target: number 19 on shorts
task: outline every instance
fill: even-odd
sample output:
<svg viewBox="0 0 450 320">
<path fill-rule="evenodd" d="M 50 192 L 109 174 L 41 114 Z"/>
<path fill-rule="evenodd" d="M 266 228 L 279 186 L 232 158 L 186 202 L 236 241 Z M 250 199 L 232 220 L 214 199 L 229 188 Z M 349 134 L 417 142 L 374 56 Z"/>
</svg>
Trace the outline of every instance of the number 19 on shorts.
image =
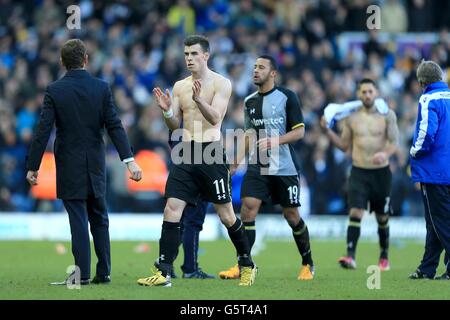
<svg viewBox="0 0 450 320">
<path fill-rule="evenodd" d="M 289 186 L 287 189 L 289 193 L 289 199 L 291 204 L 297 204 L 299 200 L 298 187 L 297 185 L 292 185 L 294 186 Z"/>
</svg>

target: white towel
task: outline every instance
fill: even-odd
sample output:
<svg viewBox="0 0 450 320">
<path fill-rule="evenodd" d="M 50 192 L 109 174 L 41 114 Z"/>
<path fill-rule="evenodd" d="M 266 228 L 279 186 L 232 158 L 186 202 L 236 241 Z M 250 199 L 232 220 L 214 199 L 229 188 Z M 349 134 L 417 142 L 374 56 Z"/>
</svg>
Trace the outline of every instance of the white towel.
<svg viewBox="0 0 450 320">
<path fill-rule="evenodd" d="M 331 103 L 326 106 L 324 110 L 324 116 L 326 120 L 327 124 L 329 128 L 333 127 L 335 122 L 344 118 L 348 116 L 357 110 L 362 106 L 362 102 L 359 100 L 355 100 L 341 104 Z M 376 108 L 378 112 L 384 115 L 388 114 L 389 108 L 386 102 L 383 98 L 377 98 L 374 103 Z"/>
</svg>

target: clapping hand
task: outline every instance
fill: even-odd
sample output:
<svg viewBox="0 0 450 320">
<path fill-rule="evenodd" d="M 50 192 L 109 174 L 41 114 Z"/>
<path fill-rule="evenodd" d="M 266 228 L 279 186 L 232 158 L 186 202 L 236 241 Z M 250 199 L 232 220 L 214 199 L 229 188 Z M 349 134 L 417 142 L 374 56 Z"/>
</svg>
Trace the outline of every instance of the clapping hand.
<svg viewBox="0 0 450 320">
<path fill-rule="evenodd" d="M 193 101 L 198 102 L 198 101 L 200 97 L 201 85 L 201 81 L 197 79 L 193 81 L 192 91 L 193 91 L 192 97 Z"/>
<path fill-rule="evenodd" d="M 159 107 L 164 111 L 168 112 L 171 106 L 171 101 L 170 92 L 167 88 L 165 92 L 165 93 L 158 87 L 157 87 L 153 89 L 153 93 L 156 98 L 158 102 Z"/>
</svg>

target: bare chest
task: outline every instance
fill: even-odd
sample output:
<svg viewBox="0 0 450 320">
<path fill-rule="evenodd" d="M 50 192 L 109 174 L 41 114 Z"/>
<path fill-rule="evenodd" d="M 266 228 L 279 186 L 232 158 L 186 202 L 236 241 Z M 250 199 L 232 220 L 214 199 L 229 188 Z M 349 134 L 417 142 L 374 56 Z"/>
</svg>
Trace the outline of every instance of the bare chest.
<svg viewBox="0 0 450 320">
<path fill-rule="evenodd" d="M 179 93 L 179 97 L 180 107 L 184 114 L 190 111 L 198 109 L 195 103 L 192 99 L 192 93 L 193 95 L 192 86 L 192 81 L 186 81 L 180 89 Z M 205 99 L 208 104 L 211 104 L 214 94 L 214 86 L 212 82 L 207 83 L 202 83 L 202 87 L 200 92 L 200 96 Z"/>
<path fill-rule="evenodd" d="M 351 119 L 350 126 L 352 130 L 353 135 L 355 138 L 372 137 L 384 137 L 386 134 L 386 122 L 385 117 L 379 114 L 369 114 L 361 113 L 356 115 Z"/>
</svg>

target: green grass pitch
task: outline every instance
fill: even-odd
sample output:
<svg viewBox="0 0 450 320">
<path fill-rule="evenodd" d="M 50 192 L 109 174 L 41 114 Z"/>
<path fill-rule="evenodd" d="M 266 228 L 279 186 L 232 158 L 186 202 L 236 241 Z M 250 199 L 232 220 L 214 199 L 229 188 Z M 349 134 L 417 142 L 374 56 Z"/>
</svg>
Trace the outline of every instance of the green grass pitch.
<svg viewBox="0 0 450 320">
<path fill-rule="evenodd" d="M 238 287 L 238 280 L 222 280 L 174 279 L 172 288 L 150 287 L 141 287 L 135 283 L 138 278 L 149 275 L 150 267 L 158 254 L 158 242 L 149 242 L 150 250 L 145 253 L 137 253 L 133 250 L 139 242 L 112 241 L 112 284 L 105 286 L 82 286 L 80 290 L 70 290 L 64 286 L 51 286 L 47 283 L 63 280 L 66 276 L 65 269 L 73 262 L 69 243 L 63 243 L 69 250 L 64 254 L 56 254 L 56 242 L 44 241 L 0 241 L 1 262 L 0 267 L 0 299 L 136 299 L 191 300 L 226 299 L 241 300 L 267 299 L 271 300 L 340 299 L 450 299 L 449 281 L 413 280 L 406 279 L 419 263 L 423 252 L 423 244 L 416 242 L 392 242 L 390 251 L 391 271 L 381 273 L 381 288 L 369 290 L 367 286 L 367 280 L 370 275 L 366 271 L 368 266 L 378 263 L 378 243 L 362 241 L 358 244 L 357 258 L 358 270 L 343 270 L 338 267 L 337 259 L 344 251 L 345 245 L 343 241 L 312 241 L 313 256 L 316 266 L 316 278 L 312 281 L 300 281 L 296 279 L 300 264 L 299 256 L 293 241 L 266 241 L 264 249 L 253 259 L 260 268 L 254 287 Z M 200 265 L 207 272 L 216 274 L 234 264 L 235 260 L 232 244 L 227 239 L 211 242 L 201 242 Z M 179 267 L 183 258 L 181 253 L 175 264 L 177 274 L 182 275 Z M 441 262 L 439 274 L 444 270 Z M 95 273 L 94 260 L 91 272 Z"/>
</svg>

